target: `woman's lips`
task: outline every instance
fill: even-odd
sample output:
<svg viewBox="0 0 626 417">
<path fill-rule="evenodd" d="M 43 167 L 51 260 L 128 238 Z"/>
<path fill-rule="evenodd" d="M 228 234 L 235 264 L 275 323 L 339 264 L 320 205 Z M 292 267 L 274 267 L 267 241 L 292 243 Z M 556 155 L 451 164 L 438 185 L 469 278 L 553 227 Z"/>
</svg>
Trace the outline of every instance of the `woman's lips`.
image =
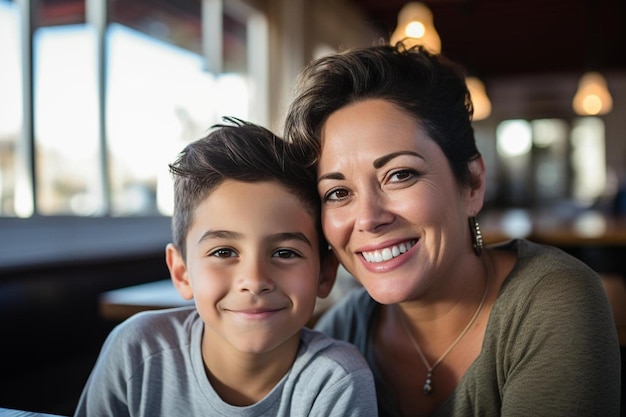
<svg viewBox="0 0 626 417">
<path fill-rule="evenodd" d="M 364 259 L 369 263 L 377 263 L 387 261 L 392 259 L 406 252 L 417 243 L 417 239 L 414 239 L 390 246 L 372 251 L 362 251 L 361 253 Z"/>
</svg>

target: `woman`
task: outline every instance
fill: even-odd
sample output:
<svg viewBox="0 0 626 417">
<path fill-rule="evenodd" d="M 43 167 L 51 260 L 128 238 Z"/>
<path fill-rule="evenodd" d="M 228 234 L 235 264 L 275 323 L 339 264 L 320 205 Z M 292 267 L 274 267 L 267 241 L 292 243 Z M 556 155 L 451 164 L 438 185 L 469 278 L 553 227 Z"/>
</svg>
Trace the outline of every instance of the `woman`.
<svg viewBox="0 0 626 417">
<path fill-rule="evenodd" d="M 475 143 L 471 122 L 473 109 L 462 71 L 440 55 L 432 55 L 420 48 L 406 51 L 401 43 L 395 47 L 384 45 L 349 51 L 317 60 L 303 70 L 285 124 L 285 137 L 309 152 L 317 172 L 324 232 L 341 263 L 364 287 L 351 293 L 322 318 L 317 327 L 333 337 L 353 342 L 364 354 L 376 378 L 380 413 L 384 416 L 531 416 L 606 416 L 619 414 L 620 388 L 620 356 L 614 321 L 598 275 L 581 262 L 559 250 L 520 239 L 485 248 L 476 218 L 482 208 L 485 191 L 485 165 Z"/>
</svg>

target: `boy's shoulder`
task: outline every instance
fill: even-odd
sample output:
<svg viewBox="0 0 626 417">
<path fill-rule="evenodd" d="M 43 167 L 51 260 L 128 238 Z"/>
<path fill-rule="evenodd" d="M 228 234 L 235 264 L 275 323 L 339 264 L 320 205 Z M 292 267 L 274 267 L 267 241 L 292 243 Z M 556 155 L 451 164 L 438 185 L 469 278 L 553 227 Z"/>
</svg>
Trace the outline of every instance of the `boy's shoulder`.
<svg viewBox="0 0 626 417">
<path fill-rule="evenodd" d="M 123 328 L 127 328 L 128 330 L 139 331 L 147 330 L 149 333 L 155 330 L 165 330 L 177 329 L 189 325 L 188 321 L 198 314 L 194 306 L 190 306 L 182 307 L 153 310 L 148 310 L 137 313 L 133 315 L 121 323 L 118 327 Z"/>
<path fill-rule="evenodd" d="M 179 348 L 190 343 L 194 326 L 199 321 L 199 317 L 194 307 L 182 307 L 160 310 L 153 310 L 137 313 L 118 325 L 110 334 L 109 339 L 118 346 L 123 346 L 127 349 L 142 351 L 144 355 L 147 350 L 152 352 Z"/>
<path fill-rule="evenodd" d="M 304 328 L 301 333 L 301 347 L 285 382 L 284 392 L 288 393 L 289 400 L 306 408 L 305 404 L 315 404 L 319 410 L 333 410 L 332 415 L 372 415 L 376 409 L 376 399 L 373 376 L 369 367 L 361 353 L 351 344 L 331 338 L 315 330 Z"/>
</svg>

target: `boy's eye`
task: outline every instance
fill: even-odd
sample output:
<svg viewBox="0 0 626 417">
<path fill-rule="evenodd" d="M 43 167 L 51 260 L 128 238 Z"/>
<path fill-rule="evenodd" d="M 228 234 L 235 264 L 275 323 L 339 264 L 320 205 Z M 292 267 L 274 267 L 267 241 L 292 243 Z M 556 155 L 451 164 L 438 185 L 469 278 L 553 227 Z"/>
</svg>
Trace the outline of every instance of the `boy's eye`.
<svg viewBox="0 0 626 417">
<path fill-rule="evenodd" d="M 285 258 L 285 259 L 290 258 L 299 257 L 299 254 L 292 250 L 286 249 L 278 249 L 273 253 L 272 257 Z"/>
<path fill-rule="evenodd" d="M 219 248 L 209 253 L 210 257 L 211 256 L 222 258 L 234 257 L 237 256 L 235 252 L 231 249 L 227 248 Z"/>
</svg>

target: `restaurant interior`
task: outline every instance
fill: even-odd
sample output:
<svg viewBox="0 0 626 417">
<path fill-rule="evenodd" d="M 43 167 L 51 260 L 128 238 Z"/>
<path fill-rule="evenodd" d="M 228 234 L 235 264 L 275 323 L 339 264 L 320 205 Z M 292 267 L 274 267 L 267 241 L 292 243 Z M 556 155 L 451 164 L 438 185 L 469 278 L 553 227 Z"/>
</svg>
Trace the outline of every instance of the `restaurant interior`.
<svg viewBox="0 0 626 417">
<path fill-rule="evenodd" d="M 477 143 L 487 165 L 487 196 L 479 219 L 487 244 L 520 237 L 557 246 L 586 262 L 601 275 L 616 320 L 623 358 L 626 347 L 626 47 L 626 2 L 619 0 L 385 0 L 0 0 L 0 313 L 0 407 L 70 416 L 105 338 L 117 323 L 137 311 L 183 305 L 168 280 L 163 248 L 171 239 L 172 192 L 167 167 L 184 145 L 199 137 L 223 116 L 237 116 L 280 131 L 298 72 L 309 61 L 335 51 L 404 39 L 423 44 L 463 65 L 476 110 L 473 122 Z M 344 270 L 329 301 L 319 303 L 318 315 L 357 283 Z"/>
</svg>

